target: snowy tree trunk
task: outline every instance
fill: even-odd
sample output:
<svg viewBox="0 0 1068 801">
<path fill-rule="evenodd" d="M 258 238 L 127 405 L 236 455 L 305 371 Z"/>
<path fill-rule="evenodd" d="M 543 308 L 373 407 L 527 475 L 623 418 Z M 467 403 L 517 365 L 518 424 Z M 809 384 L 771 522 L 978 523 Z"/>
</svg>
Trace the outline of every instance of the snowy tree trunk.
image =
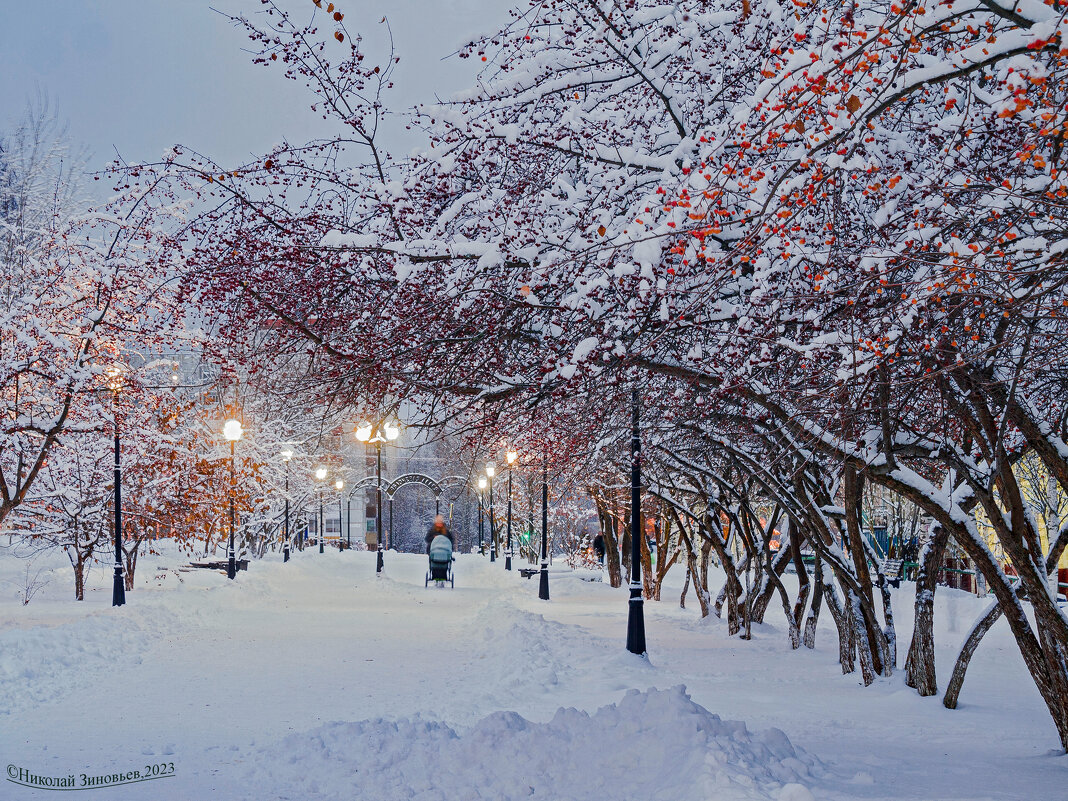
<svg viewBox="0 0 1068 801">
<path fill-rule="evenodd" d="M 122 548 L 124 557 L 125 567 L 124 583 L 126 591 L 132 591 L 134 588 L 134 579 L 139 550 L 140 540 L 134 540 L 129 547 L 125 546 Z"/>
<path fill-rule="evenodd" d="M 934 603 L 937 575 L 948 540 L 948 532 L 941 526 L 936 525 L 933 529 L 930 540 L 924 545 L 919 556 L 916 580 L 915 619 L 912 639 L 905 665 L 905 683 L 918 691 L 921 696 L 929 696 L 938 693 L 935 668 L 933 627 L 934 621 Z"/>
<path fill-rule="evenodd" d="M 1003 615 L 999 603 L 995 602 L 979 619 L 972 628 L 965 642 L 957 659 L 943 699 L 943 705 L 950 709 L 956 709 L 959 693 L 962 687 L 970 661 L 981 640 L 994 624 Z"/>
<path fill-rule="evenodd" d="M 652 566 L 651 552 L 649 546 L 648 540 L 644 533 L 645 516 L 640 514 L 638 535 L 640 539 L 641 571 L 644 598 L 648 600 L 660 600 L 657 592 L 654 597 L 655 583 L 655 577 Z"/>
<path fill-rule="evenodd" d="M 618 541 L 616 534 L 616 525 L 614 519 L 604 511 L 602 517 L 602 530 L 605 541 L 605 558 L 608 571 L 610 587 L 617 588 L 623 584 Z"/>
<path fill-rule="evenodd" d="M 824 592 L 823 597 L 826 605 L 831 614 L 837 628 L 839 643 L 839 657 L 843 674 L 848 674 L 855 671 L 856 638 L 854 625 L 849 619 L 850 613 L 845 609 L 837 595 L 834 584 L 825 573 L 823 579 Z"/>
<path fill-rule="evenodd" d="M 814 648 L 815 644 L 819 613 L 823 598 L 824 588 L 822 560 L 816 553 L 813 574 L 813 589 L 810 610 L 805 625 L 803 640 L 804 645 L 810 649 Z"/>
<path fill-rule="evenodd" d="M 760 589 L 756 593 L 756 597 L 752 607 L 753 622 L 762 623 L 772 596 L 777 588 L 770 575 L 764 575 Z M 776 577 L 781 576 L 790 560 L 792 551 L 793 529 L 791 528 L 789 535 L 789 542 L 783 544 L 771 563 L 770 572 L 774 573 Z M 807 590 L 808 576 L 799 572 L 799 579 L 802 583 L 799 596 L 803 595 L 807 600 Z"/>
<path fill-rule="evenodd" d="M 850 588 L 846 590 L 850 609 L 852 613 L 852 622 L 855 628 L 856 642 L 856 648 L 861 666 L 862 679 L 865 686 L 872 684 L 876 678 L 877 670 L 873 658 L 874 649 L 869 637 L 869 630 L 866 625 L 860 595 L 854 590 Z"/>
</svg>

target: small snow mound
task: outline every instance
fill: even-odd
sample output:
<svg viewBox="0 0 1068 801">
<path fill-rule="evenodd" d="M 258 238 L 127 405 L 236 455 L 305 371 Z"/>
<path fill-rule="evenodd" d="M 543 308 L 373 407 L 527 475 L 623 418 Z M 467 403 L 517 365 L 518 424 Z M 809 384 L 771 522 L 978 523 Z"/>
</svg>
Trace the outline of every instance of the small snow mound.
<svg viewBox="0 0 1068 801">
<path fill-rule="evenodd" d="M 246 767 L 249 798 L 277 797 L 283 789 L 292 797 L 311 797 L 313 780 L 315 797 L 325 799 L 373 798 L 377 801 L 400 799 L 460 798 L 528 799 L 532 796 L 563 801 L 602 801 L 605 797 L 660 798 L 681 801 L 814 801 L 810 769 L 817 761 L 795 748 L 781 730 L 750 732 L 743 723 L 723 720 L 691 700 L 681 685 L 670 690 L 628 691 L 620 701 L 591 713 L 561 708 L 548 723 L 534 723 L 512 712 L 495 712 L 461 733 L 442 723 L 417 718 L 328 724 L 310 732 L 293 735 L 266 749 L 248 748 L 237 762 Z M 522 759 L 506 759 L 501 755 L 522 755 Z"/>
</svg>

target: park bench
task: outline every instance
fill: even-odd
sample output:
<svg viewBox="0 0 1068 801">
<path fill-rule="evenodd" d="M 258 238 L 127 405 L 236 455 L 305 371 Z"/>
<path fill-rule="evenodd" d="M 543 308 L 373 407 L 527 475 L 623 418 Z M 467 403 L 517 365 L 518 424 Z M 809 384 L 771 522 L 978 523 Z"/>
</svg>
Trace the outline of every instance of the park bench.
<svg viewBox="0 0 1068 801">
<path fill-rule="evenodd" d="M 887 559 L 882 563 L 881 571 L 892 587 L 898 588 L 902 579 L 904 562 L 902 559 Z"/>
<path fill-rule="evenodd" d="M 228 569 L 228 560 L 215 560 L 217 561 L 193 562 L 190 563 L 190 567 L 195 568 L 222 570 L 224 571 Z M 235 561 L 236 569 L 239 571 L 243 570 L 247 571 L 249 562 L 249 559 L 239 559 Z"/>
<path fill-rule="evenodd" d="M 529 567 L 525 568 L 519 568 L 519 572 L 522 577 L 528 579 L 535 575 L 540 574 L 540 567 Z"/>
</svg>

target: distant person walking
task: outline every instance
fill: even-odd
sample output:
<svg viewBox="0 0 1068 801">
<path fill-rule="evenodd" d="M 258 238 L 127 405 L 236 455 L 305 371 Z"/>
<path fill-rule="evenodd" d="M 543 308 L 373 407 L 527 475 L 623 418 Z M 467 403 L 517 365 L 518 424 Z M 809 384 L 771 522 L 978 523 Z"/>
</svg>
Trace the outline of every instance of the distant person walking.
<svg viewBox="0 0 1068 801">
<path fill-rule="evenodd" d="M 437 536 L 446 536 L 455 549 L 455 542 L 452 533 L 448 530 L 443 515 L 437 514 L 432 525 L 425 536 L 426 548 L 427 553 L 429 554 L 432 541 Z"/>
<path fill-rule="evenodd" d="M 593 548 L 599 563 L 603 566 L 606 553 L 605 541 L 602 533 L 598 533 L 593 540 Z"/>
</svg>

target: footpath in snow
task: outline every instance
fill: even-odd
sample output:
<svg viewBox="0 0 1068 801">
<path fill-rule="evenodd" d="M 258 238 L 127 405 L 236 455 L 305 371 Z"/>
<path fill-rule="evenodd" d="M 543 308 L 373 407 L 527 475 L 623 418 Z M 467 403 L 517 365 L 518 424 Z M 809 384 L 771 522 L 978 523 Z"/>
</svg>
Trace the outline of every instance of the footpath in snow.
<svg viewBox="0 0 1068 801">
<path fill-rule="evenodd" d="M 161 772 L 164 778 L 87 791 L 85 797 L 107 799 L 558 799 L 661 799 L 665 801 L 861 799 L 1011 799 L 1068 797 L 1068 764 L 1009 637 L 995 629 L 978 652 L 957 712 L 944 711 L 936 698 L 920 699 L 896 677 L 866 689 L 837 671 L 833 631 L 821 630 L 817 650 L 791 653 L 772 614 L 750 642 L 727 638 L 722 624 L 677 607 L 678 587 L 666 587 L 663 602 L 646 604 L 650 660 L 625 652 L 626 591 L 554 573 L 550 603 L 536 599 L 537 584 L 473 555 L 458 558 L 455 589 L 424 588 L 425 556 L 390 553 L 384 577 L 374 576 L 374 554 L 305 551 L 285 565 L 276 556 L 254 563 L 233 582 L 209 571 L 178 572 L 185 558 L 167 551 L 143 558 L 126 608 L 111 609 L 108 571 L 96 570 L 85 603 L 71 601 L 69 569 L 57 561 L 51 583 L 26 607 L 14 598 L 22 561 L 0 554 L 0 752 L 7 774 L 59 778 Z M 983 603 L 949 589 L 941 594 L 940 668 L 946 676 L 954 650 Z M 56 790 L 32 789 L 4 779 L 0 799 L 56 798 Z M 895 601 L 900 633 L 909 631 L 911 601 L 907 584 Z"/>
</svg>

